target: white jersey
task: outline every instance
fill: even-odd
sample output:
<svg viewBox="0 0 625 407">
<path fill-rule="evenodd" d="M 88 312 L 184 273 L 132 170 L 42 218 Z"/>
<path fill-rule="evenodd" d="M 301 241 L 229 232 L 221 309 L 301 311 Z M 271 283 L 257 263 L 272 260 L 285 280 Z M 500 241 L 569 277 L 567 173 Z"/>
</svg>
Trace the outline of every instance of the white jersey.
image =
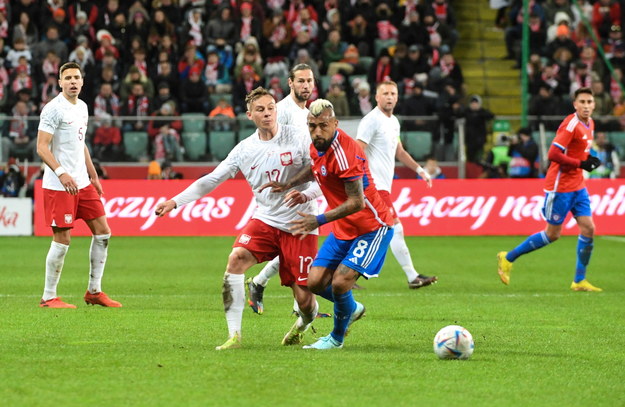
<svg viewBox="0 0 625 407">
<path fill-rule="evenodd" d="M 279 193 L 271 192 L 270 187 L 258 193 L 260 187 L 270 181 L 286 182 L 300 172 L 303 167 L 309 166 L 311 162 L 309 150 L 310 146 L 310 139 L 300 127 L 279 125 L 277 134 L 270 140 L 266 141 L 259 139 L 258 130 L 249 137 L 238 143 L 224 160 L 209 174 L 197 180 L 183 192 L 173 198 L 178 207 L 200 198 L 213 190 L 224 181 L 235 176 L 241 170 L 252 190 L 256 199 L 257 207 L 252 217 L 278 229 L 288 232 L 292 221 L 301 218 L 297 211 L 313 214 L 316 210 L 316 201 L 310 201 L 292 208 L 285 206 L 283 202 L 285 193 Z M 309 182 L 294 187 L 301 192 L 310 186 Z"/>
<path fill-rule="evenodd" d="M 289 95 L 277 103 L 277 122 L 284 125 L 293 125 L 308 130 L 308 125 L 307 120 L 309 111 L 306 107 L 302 108 L 297 105 L 290 94 Z"/>
<path fill-rule="evenodd" d="M 377 106 L 360 121 L 357 132 L 357 139 L 367 143 L 367 147 L 365 152 L 369 161 L 369 168 L 377 189 L 390 192 L 394 175 L 396 151 L 400 138 L 400 125 L 398 119 L 393 115 L 390 117 L 386 116 Z"/>
<path fill-rule="evenodd" d="M 53 134 L 50 149 L 56 160 L 75 181 L 79 189 L 87 187 L 90 183 L 85 161 L 85 136 L 88 124 L 88 109 L 86 103 L 79 99 L 76 104 L 72 104 L 61 93 L 45 105 L 41 113 L 38 130 Z M 46 164 L 42 184 L 44 189 L 63 191 L 65 188 L 59 180 L 56 174 Z"/>
</svg>

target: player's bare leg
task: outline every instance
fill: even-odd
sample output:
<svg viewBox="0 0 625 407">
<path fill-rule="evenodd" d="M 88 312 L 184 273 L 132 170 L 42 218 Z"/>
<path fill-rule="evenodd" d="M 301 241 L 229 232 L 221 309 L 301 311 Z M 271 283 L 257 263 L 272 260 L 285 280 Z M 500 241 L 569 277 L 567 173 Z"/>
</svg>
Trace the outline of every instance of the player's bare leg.
<svg viewBox="0 0 625 407">
<path fill-rule="evenodd" d="M 229 255 L 227 267 L 223 280 L 222 295 L 225 313 L 229 334 L 228 340 L 220 346 L 216 347 L 216 350 L 224 350 L 237 348 L 241 346 L 241 332 L 242 318 L 245 302 L 244 272 L 258 262 L 257 259 L 246 249 L 239 247 L 235 247 Z"/>
<path fill-rule="evenodd" d="M 291 285 L 297 306 L 298 317 L 296 321 L 284 338 L 283 337 L 282 345 L 291 345 L 300 344 L 304 334 L 311 325 L 317 314 L 319 307 L 314 294 L 306 287 L 304 287 L 295 284 Z"/>
</svg>

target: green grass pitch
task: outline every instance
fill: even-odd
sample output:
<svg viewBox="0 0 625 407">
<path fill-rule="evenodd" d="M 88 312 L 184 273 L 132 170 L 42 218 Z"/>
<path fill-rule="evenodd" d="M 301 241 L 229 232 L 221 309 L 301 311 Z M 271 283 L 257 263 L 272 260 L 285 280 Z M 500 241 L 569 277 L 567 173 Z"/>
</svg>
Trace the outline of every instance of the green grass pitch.
<svg viewBox="0 0 625 407">
<path fill-rule="evenodd" d="M 623 278 L 625 237 L 597 237 L 588 279 L 605 291 L 601 293 L 578 293 L 569 291 L 575 263 L 575 238 L 566 238 L 516 261 L 510 287 L 501 284 L 496 271 L 496 251 L 512 249 L 523 237 L 481 237 L 407 238 L 419 271 L 439 276 L 439 284 L 418 290 L 408 290 L 404 275 L 391 254 L 379 279 L 361 282 L 365 289 L 354 293 L 367 307 L 367 316 L 355 324 L 343 350 L 320 352 L 280 346 L 280 341 L 293 322 L 290 291 L 272 280 L 266 292 L 264 316 L 254 315 L 248 306 L 243 316 L 243 349 L 221 352 L 213 350 L 228 336 L 221 303 L 221 280 L 233 238 L 112 238 L 103 290 L 125 305 L 121 310 L 86 306 L 82 300 L 88 280 L 88 238 L 74 238 L 66 260 L 58 294 L 79 307 L 75 310 L 39 309 L 37 305 L 43 288 L 43 264 L 49 245 L 49 238 L 0 238 L 0 406 L 11 406 L 319 406 L 625 406 L 625 282 Z M 437 330 L 451 323 L 465 326 L 475 338 L 475 352 L 469 361 L 439 361 L 432 352 L 432 340 Z M 319 337 L 332 330 L 330 317 L 315 321 Z M 321 311 L 332 312 L 331 304 L 320 298 Z M 304 340 L 310 344 L 315 336 L 309 333 Z"/>
</svg>

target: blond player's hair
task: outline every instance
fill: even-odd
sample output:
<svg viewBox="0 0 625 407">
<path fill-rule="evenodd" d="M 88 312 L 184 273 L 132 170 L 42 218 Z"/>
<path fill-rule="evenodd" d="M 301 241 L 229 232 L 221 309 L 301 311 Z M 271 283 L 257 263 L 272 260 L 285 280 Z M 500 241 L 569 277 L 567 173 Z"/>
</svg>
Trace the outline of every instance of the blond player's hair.
<svg viewBox="0 0 625 407">
<path fill-rule="evenodd" d="M 260 86 L 248 93 L 245 99 L 246 106 L 248 111 L 250 111 L 252 103 L 261 97 L 268 95 L 273 97 L 266 89 L 261 86 Z"/>
<path fill-rule="evenodd" d="M 329 117 L 334 117 L 335 115 L 333 104 L 329 101 L 325 99 L 317 99 L 313 101 L 309 107 L 309 112 L 313 117 L 317 117 L 321 115 L 326 109 L 331 109 L 331 116 Z"/>
</svg>

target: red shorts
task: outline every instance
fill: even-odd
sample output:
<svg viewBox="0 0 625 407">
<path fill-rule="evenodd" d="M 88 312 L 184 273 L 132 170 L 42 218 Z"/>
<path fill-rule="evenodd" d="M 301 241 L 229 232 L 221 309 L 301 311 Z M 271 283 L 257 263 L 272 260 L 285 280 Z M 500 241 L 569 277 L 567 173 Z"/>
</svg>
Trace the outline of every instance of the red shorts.
<svg viewBox="0 0 625 407">
<path fill-rule="evenodd" d="M 44 209 L 45 221 L 47 226 L 54 226 L 62 228 L 72 228 L 73 224 L 76 219 L 91 220 L 105 215 L 105 210 L 98 194 L 94 186 L 92 184 L 80 190 L 77 195 L 72 195 L 65 191 L 59 191 L 47 189 L 43 189 L 44 197 Z"/>
<path fill-rule="evenodd" d="M 254 255 L 259 263 L 271 260 L 279 255 L 280 267 L 279 271 L 282 286 L 290 286 L 294 284 L 306 286 L 310 267 L 317 253 L 318 235 L 308 235 L 300 241 L 300 236 L 294 236 L 289 233 L 268 225 L 257 219 L 251 219 L 234 242 L 233 247 L 241 247 L 246 249 Z"/>
<path fill-rule="evenodd" d="M 387 191 L 378 190 L 378 192 L 384 203 L 386 203 L 393 217 L 393 219 L 397 219 L 398 217 L 394 208 L 390 195 L 391 194 Z"/>
</svg>

